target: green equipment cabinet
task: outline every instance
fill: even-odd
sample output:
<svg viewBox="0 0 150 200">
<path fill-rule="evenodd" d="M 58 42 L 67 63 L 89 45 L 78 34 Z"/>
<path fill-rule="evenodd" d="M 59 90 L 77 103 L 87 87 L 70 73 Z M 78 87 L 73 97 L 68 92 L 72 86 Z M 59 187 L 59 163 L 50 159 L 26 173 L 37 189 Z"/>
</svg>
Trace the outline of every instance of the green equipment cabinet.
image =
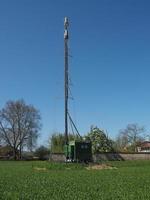
<svg viewBox="0 0 150 200">
<path fill-rule="evenodd" d="M 71 141 L 67 144 L 69 145 L 65 145 L 65 151 L 66 161 L 77 162 L 91 162 L 92 160 L 92 146 L 90 141 L 83 141 L 73 140 L 75 141 Z"/>
</svg>

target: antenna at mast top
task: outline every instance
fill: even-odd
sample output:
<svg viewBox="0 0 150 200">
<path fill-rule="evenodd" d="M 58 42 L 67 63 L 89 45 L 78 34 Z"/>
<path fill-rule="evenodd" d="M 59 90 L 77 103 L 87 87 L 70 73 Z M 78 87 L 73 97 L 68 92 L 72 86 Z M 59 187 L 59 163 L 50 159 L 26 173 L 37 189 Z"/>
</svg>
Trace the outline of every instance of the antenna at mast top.
<svg viewBox="0 0 150 200">
<path fill-rule="evenodd" d="M 67 17 L 65 17 L 64 20 L 64 39 L 68 39 L 69 38 L 68 31 L 69 21 Z"/>
<path fill-rule="evenodd" d="M 64 25 L 66 29 L 69 25 L 69 22 L 68 17 L 65 17 L 64 20 Z"/>
</svg>

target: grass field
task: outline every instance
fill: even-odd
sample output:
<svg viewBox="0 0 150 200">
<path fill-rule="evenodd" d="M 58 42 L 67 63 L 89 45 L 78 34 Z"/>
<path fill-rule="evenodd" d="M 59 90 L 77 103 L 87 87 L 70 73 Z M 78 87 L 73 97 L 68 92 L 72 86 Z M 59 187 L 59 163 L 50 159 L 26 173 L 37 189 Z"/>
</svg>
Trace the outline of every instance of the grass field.
<svg viewBox="0 0 150 200">
<path fill-rule="evenodd" d="M 113 169 L 95 170 L 87 170 L 84 166 L 75 164 L 63 164 L 43 162 L 37 161 L 32 162 L 26 161 L 27 162 L 0 161 L 0 199 L 7 200 L 75 200 L 150 200 L 150 161 L 129 161 L 109 162 L 108 164 L 115 167 Z"/>
</svg>

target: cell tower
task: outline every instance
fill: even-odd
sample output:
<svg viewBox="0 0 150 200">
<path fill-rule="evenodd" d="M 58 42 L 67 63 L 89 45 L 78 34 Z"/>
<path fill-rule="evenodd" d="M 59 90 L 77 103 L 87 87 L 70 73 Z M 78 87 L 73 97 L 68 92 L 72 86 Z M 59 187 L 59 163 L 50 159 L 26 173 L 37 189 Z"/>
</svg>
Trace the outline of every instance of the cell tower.
<svg viewBox="0 0 150 200">
<path fill-rule="evenodd" d="M 64 22 L 64 49 L 65 47 L 64 51 L 65 55 L 64 56 L 65 68 L 64 72 L 65 71 L 64 81 L 65 81 L 64 87 L 65 91 L 65 144 L 68 145 L 68 93 L 69 87 L 68 72 L 68 41 L 69 37 L 68 32 L 68 28 L 69 24 L 68 19 L 69 18 L 65 17 Z"/>
<path fill-rule="evenodd" d="M 67 17 L 65 17 L 64 22 L 64 84 L 65 102 L 65 145 L 64 152 L 65 150 L 66 161 L 79 162 L 86 161 L 91 161 L 92 159 L 91 142 L 89 141 L 83 141 L 82 137 L 80 135 L 76 126 L 71 117 L 69 113 L 68 107 L 69 91 L 69 78 L 68 59 L 68 48 L 69 32 L 68 34 L 69 21 Z M 71 125 L 73 131 L 73 128 L 76 132 L 76 135 L 78 135 L 78 140 L 69 141 L 68 134 L 68 119 Z"/>
</svg>

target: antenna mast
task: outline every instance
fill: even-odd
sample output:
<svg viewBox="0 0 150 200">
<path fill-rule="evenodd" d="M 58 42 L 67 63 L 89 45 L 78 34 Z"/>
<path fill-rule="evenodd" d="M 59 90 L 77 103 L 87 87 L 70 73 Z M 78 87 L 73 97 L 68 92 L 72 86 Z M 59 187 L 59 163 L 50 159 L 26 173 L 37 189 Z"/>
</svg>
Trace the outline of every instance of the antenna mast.
<svg viewBox="0 0 150 200">
<path fill-rule="evenodd" d="M 69 79 L 68 60 L 68 42 L 69 36 L 68 32 L 69 22 L 67 17 L 65 17 L 64 22 L 64 84 L 65 102 L 65 144 L 64 148 L 66 160 L 67 161 L 77 162 L 80 161 L 88 162 L 92 160 L 92 156 L 91 143 L 90 141 L 83 141 L 82 138 L 79 133 L 77 128 L 74 123 L 69 113 L 68 107 L 69 93 Z M 68 134 L 68 121 L 70 122 L 73 131 L 73 127 L 74 129 L 80 138 L 80 140 L 78 140 L 74 139 L 73 141 L 69 141 Z"/>
<path fill-rule="evenodd" d="M 68 41 L 69 37 L 68 32 L 68 28 L 69 24 L 68 19 L 69 18 L 65 17 L 64 22 L 64 65 L 65 69 L 64 70 L 65 74 L 64 78 L 64 82 L 65 98 L 65 144 L 68 145 L 68 93 L 69 87 L 68 72 Z"/>
</svg>

